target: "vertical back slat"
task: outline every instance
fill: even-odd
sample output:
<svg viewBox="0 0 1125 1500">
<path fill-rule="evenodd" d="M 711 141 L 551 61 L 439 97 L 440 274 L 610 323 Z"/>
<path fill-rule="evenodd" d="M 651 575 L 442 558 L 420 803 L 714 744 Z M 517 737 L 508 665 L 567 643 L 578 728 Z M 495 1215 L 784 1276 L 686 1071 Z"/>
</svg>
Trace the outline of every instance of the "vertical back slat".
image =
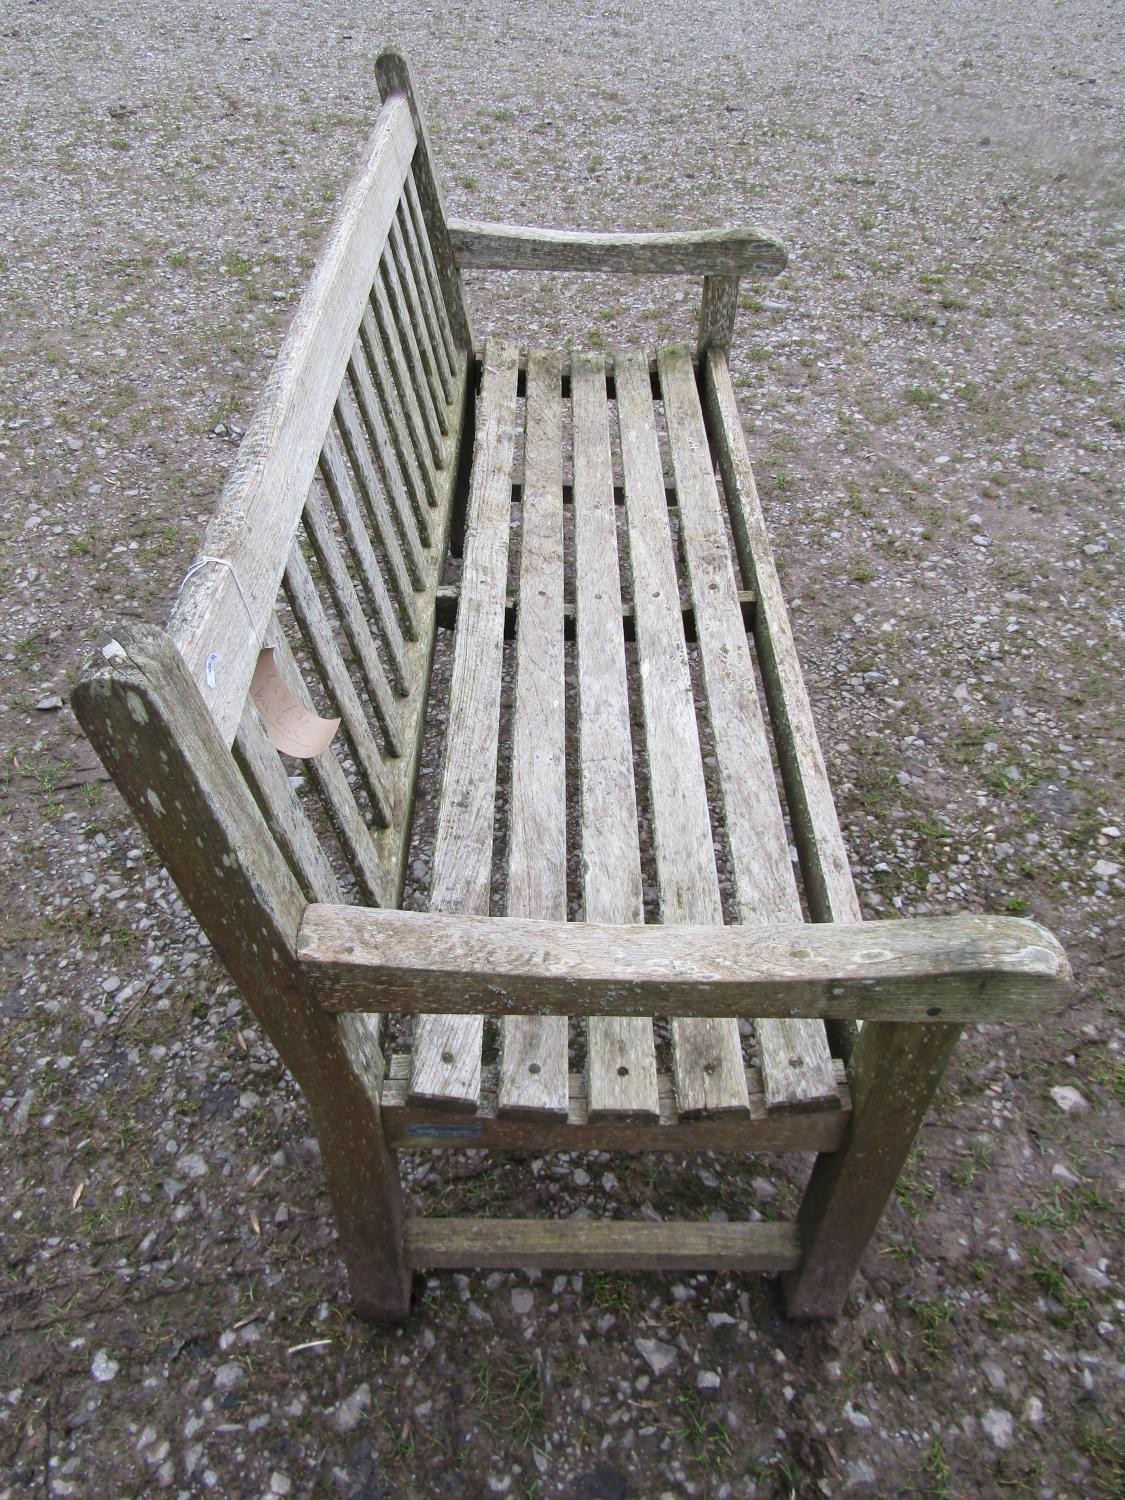
<svg viewBox="0 0 1125 1500">
<path fill-rule="evenodd" d="M 422 249 L 418 242 L 415 221 L 410 208 L 408 194 L 404 186 L 404 195 L 399 205 L 398 216 L 402 243 L 410 266 L 429 336 L 429 344 L 434 356 L 437 372 L 446 402 L 452 401 L 454 388 L 454 376 L 440 321 L 439 311 L 435 303 L 435 292 L 433 284 L 427 273 Z"/>
<path fill-rule="evenodd" d="M 371 803 L 373 817 L 380 828 L 390 825 L 393 797 L 388 775 L 334 636 L 327 616 L 299 544 L 295 538 L 284 580 L 286 597 L 299 624 L 325 690 L 342 722 L 358 772 Z"/>
<path fill-rule="evenodd" d="M 349 368 L 349 376 L 355 400 L 366 427 L 397 520 L 400 537 L 407 537 L 416 530 L 417 543 L 426 549 L 432 545 L 433 535 L 430 511 L 425 489 L 410 450 L 408 458 L 400 456 L 399 445 L 394 438 L 388 408 L 373 379 L 365 341 L 360 336 L 357 340 Z"/>
<path fill-rule="evenodd" d="M 633 575 L 637 642 L 653 811 L 653 830 L 663 921 L 721 924 L 722 910 L 685 640 L 647 358 L 630 353 L 615 362 L 630 557 Z M 672 1025 L 673 1058 L 679 1107 L 685 1115 L 750 1108 L 737 1024 L 733 1019 L 673 1018 Z"/>
<path fill-rule="evenodd" d="M 404 183 L 404 202 L 412 222 L 430 295 L 430 301 L 436 315 L 442 345 L 452 368 L 457 358 L 457 341 L 453 331 L 442 291 L 441 280 L 438 274 L 432 248 L 414 178 L 412 168 Z"/>
<path fill-rule="evenodd" d="M 434 851 L 431 902 L 433 909 L 484 914 L 489 910 L 504 632 L 504 612 L 514 453 L 518 351 L 511 346 L 489 343 L 485 353 L 467 517 L 467 530 Z M 425 1015 L 415 1019 L 410 1099 L 447 1108 L 476 1109 L 480 1098 L 482 1017 Z"/>
<path fill-rule="evenodd" d="M 405 414 L 408 434 L 423 473 L 431 476 L 430 483 L 436 491 L 438 469 L 442 466 L 434 452 L 431 439 L 410 374 L 396 323 L 382 278 L 377 276 L 372 289 L 371 304 L 375 317 L 375 324 L 386 355 L 386 363 L 395 382 L 401 406 Z"/>
<path fill-rule="evenodd" d="M 374 553 L 358 500 L 346 468 L 343 452 L 333 431 L 326 434 L 321 456 L 321 473 L 366 593 L 379 637 L 389 657 L 392 681 L 398 694 L 405 695 L 409 686 L 408 669 L 401 627 L 383 577 L 382 569 Z"/>
<path fill-rule="evenodd" d="M 421 298 L 411 262 L 407 254 L 401 227 L 402 216 L 400 211 L 391 227 L 388 243 L 399 286 L 405 295 L 404 315 L 408 323 L 419 355 L 427 389 L 443 442 L 449 431 L 449 417 L 446 408 L 446 396 L 439 376 L 436 358 L 431 339 L 429 325 L 423 312 Z"/>
<path fill-rule="evenodd" d="M 414 435 L 388 362 L 388 355 L 372 311 L 369 306 L 365 311 L 360 327 L 361 339 L 368 366 L 382 409 L 395 454 L 407 484 L 412 505 L 416 516 L 425 515 L 426 506 L 437 505 L 439 488 L 435 474 L 426 454 L 417 449 Z"/>
<path fill-rule="evenodd" d="M 739 922 L 801 921 L 803 916 L 749 649 L 737 597 L 735 578 L 692 363 L 686 349 L 662 348 L 658 362 L 681 520 L 681 528 L 721 793 Z M 755 1022 L 767 1108 L 794 1108 L 818 1104 L 838 1108 L 838 1091 L 823 1022 L 803 1019 L 766 1019 Z"/>
<path fill-rule="evenodd" d="M 565 920 L 567 912 L 563 564 L 562 434 L 561 361 L 557 357 L 532 354 L 527 366 L 523 517 L 517 614 L 515 695 L 509 816 L 508 907 L 509 915 Z M 536 1118 L 567 1118 L 569 1101 L 566 1017 L 507 1016 L 502 1019 L 498 1108 L 501 1113 Z"/>
<path fill-rule="evenodd" d="M 314 488 L 310 493 L 305 512 L 305 529 L 317 558 L 342 628 L 352 650 L 388 754 L 398 756 L 402 751 L 402 741 L 396 705 L 353 584 L 346 568 L 340 546 L 320 496 Z"/>
<path fill-rule="evenodd" d="M 329 745 L 325 751 L 305 763 L 365 901 L 378 906 L 387 905 L 387 890 L 374 840 L 363 818 L 333 747 Z M 303 676 L 275 615 L 271 633 L 275 646 L 275 659 L 281 677 L 306 710 L 316 712 Z"/>
<path fill-rule="evenodd" d="M 604 362 L 600 355 L 575 356 L 572 371 L 576 639 L 578 680 L 581 829 L 584 918 L 590 922 L 643 923 L 643 897 L 617 544 L 613 473 Z M 659 1111 L 653 1024 L 648 1017 L 590 1017 L 587 1023 L 588 1108 L 591 1120 L 614 1115 L 657 1120 Z"/>
<path fill-rule="evenodd" d="M 444 440 L 408 305 L 396 262 L 389 245 L 380 263 L 380 273 L 398 341 L 400 360 L 396 365 L 396 371 L 407 385 L 420 412 L 432 462 L 438 470 L 446 464 Z M 381 299 L 375 298 L 377 319 L 380 315 Z"/>
<path fill-rule="evenodd" d="M 416 532 L 411 527 L 404 538 L 394 521 L 383 489 L 373 463 L 365 429 L 351 393 L 346 386 L 341 388 L 335 409 L 340 433 L 362 496 L 375 539 L 382 552 L 388 575 L 387 582 L 398 607 L 405 634 L 412 640 L 417 638 L 417 610 L 412 591 L 420 585 L 425 572 Z"/>
</svg>

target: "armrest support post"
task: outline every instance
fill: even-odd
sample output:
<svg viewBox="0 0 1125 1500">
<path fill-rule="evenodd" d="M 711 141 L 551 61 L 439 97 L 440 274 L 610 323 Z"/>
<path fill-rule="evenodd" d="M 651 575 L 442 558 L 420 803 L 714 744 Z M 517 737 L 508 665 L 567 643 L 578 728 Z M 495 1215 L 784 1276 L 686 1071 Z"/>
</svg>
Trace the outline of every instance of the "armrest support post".
<svg viewBox="0 0 1125 1500">
<path fill-rule="evenodd" d="M 699 334 L 699 352 L 702 358 L 711 348 L 727 353 L 732 342 L 737 309 L 740 277 L 727 275 L 705 275 L 701 304 Z"/>
</svg>

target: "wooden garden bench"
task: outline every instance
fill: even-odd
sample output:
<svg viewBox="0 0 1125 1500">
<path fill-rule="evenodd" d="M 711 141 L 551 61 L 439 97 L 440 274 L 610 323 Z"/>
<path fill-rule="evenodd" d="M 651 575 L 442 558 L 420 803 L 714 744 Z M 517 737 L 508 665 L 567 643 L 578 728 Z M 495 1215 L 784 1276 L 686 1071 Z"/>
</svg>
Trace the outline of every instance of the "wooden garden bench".
<svg viewBox="0 0 1125 1500">
<path fill-rule="evenodd" d="M 386 53 L 376 66 L 383 107 L 167 627 L 124 630 L 74 691 L 81 723 L 306 1097 L 315 1122 L 357 1310 L 401 1319 L 416 1267 L 714 1268 L 783 1271 L 792 1314 L 836 1315 L 963 1023 L 1039 1017 L 1059 1003 L 1069 970 L 1056 940 L 1027 920 L 975 916 L 862 923 L 726 367 L 740 275 L 773 275 L 786 264 L 783 248 L 760 232 L 586 236 L 447 220 L 405 62 Z M 396 1152 L 447 1148 L 817 1153 L 796 1223 L 473 1220 L 405 1217 Z M 703 274 L 699 349 L 571 354 L 473 341 L 460 270 L 493 267 Z M 448 714 L 432 841 L 428 911 L 401 910 L 426 715 Z M 427 705 L 437 629 L 455 623 L 450 679 Z M 408 1045 L 381 1029 L 383 1011 L 414 1017 Z"/>
</svg>

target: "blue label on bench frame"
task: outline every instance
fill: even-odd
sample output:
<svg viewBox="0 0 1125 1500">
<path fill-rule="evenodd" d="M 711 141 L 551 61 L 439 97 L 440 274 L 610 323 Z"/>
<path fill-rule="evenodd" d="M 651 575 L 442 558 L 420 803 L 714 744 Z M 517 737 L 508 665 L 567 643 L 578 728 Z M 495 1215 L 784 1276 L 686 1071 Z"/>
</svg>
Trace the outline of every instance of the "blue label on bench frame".
<svg viewBox="0 0 1125 1500">
<path fill-rule="evenodd" d="M 482 1129 L 481 1122 L 467 1122 L 463 1124 L 408 1124 L 407 1133 L 410 1138 L 428 1138 L 449 1139 L 479 1137 Z"/>
</svg>

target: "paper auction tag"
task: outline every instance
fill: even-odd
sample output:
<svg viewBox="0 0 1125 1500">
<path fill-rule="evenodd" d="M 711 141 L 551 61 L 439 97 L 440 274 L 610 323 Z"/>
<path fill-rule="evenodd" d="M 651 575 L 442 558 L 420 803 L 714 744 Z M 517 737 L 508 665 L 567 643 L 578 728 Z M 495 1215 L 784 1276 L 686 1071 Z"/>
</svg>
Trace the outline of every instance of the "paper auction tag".
<svg viewBox="0 0 1125 1500">
<path fill-rule="evenodd" d="M 325 750 L 337 731 L 340 719 L 323 719 L 303 706 L 282 678 L 277 666 L 274 647 L 265 647 L 259 654 L 250 688 L 250 695 L 263 721 L 273 744 L 283 754 L 302 759 L 314 758 Z"/>
</svg>

